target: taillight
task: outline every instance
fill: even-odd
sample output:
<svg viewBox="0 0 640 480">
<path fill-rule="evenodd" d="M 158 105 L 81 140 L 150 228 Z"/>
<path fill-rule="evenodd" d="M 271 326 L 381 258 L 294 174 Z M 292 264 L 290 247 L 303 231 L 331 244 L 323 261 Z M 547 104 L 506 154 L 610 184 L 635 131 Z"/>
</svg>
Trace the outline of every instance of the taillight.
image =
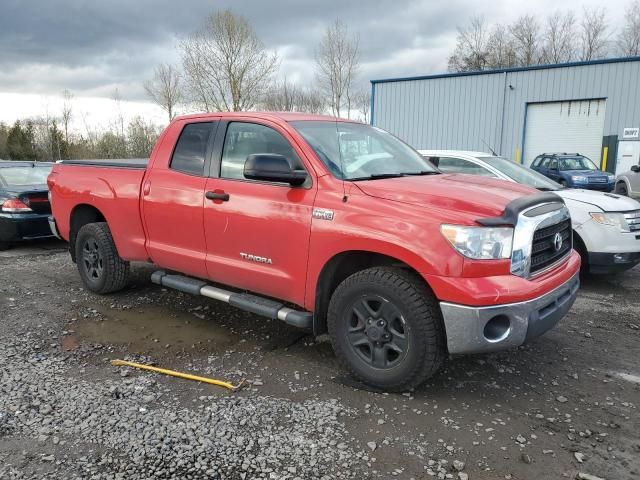
<svg viewBox="0 0 640 480">
<path fill-rule="evenodd" d="M 5 212 L 13 213 L 28 212 L 33 211 L 24 203 L 18 199 L 8 199 L 3 202 L 2 207 L 2 211 Z"/>
</svg>

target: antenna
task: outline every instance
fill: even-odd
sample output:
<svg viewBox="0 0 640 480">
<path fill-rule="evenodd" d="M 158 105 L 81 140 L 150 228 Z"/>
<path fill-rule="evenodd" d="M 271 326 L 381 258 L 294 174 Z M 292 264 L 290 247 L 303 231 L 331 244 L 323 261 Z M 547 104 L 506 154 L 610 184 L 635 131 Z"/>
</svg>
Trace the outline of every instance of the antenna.
<svg viewBox="0 0 640 480">
<path fill-rule="evenodd" d="M 482 143 L 488 148 L 493 156 L 498 156 L 498 155 L 494 150 L 488 143 L 483 140 L 485 139 L 481 139 Z"/>
</svg>

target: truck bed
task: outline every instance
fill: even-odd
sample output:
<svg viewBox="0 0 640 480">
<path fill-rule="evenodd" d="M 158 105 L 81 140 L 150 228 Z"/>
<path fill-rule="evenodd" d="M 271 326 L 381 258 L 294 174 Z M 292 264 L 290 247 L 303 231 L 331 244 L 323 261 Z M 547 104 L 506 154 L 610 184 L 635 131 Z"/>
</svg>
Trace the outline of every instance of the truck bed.
<svg viewBox="0 0 640 480">
<path fill-rule="evenodd" d="M 89 166 L 96 167 L 123 168 L 134 169 L 146 169 L 149 159 L 147 158 L 137 158 L 133 159 L 92 159 L 62 160 L 56 163 L 66 165 Z"/>
</svg>

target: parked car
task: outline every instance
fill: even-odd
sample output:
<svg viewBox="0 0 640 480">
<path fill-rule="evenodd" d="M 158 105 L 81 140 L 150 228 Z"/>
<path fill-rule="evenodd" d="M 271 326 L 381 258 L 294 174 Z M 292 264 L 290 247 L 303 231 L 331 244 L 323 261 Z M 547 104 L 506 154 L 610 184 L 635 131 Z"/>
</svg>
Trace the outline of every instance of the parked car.
<svg viewBox="0 0 640 480">
<path fill-rule="evenodd" d="M 640 262 L 640 203 L 632 199 L 608 193 L 565 188 L 540 174 L 502 157 L 480 152 L 442 150 L 436 151 L 421 150 L 420 153 L 445 172 L 455 172 L 499 178 L 528 185 L 542 191 L 551 191 L 563 198 L 571 214 L 575 250 L 579 252 L 582 258 L 583 271 L 594 273 L 613 273 L 631 268 Z"/>
<path fill-rule="evenodd" d="M 321 334 L 328 331 L 338 358 L 360 381 L 385 390 L 405 390 L 416 386 L 439 370 L 448 355 L 488 351 L 518 346 L 552 328 L 571 308 L 579 285 L 580 256 L 571 249 L 570 214 L 560 197 L 501 180 L 442 174 L 411 148 L 383 130 L 364 124 L 324 116 L 251 112 L 204 114 L 176 118 L 162 134 L 148 163 L 58 162 L 49 178 L 53 211 L 52 228 L 69 242 L 71 255 L 88 290 L 99 293 L 115 292 L 127 285 L 130 261 L 152 261 L 162 269 L 152 275 L 153 283 L 214 299 Z"/>
<path fill-rule="evenodd" d="M 555 181 L 565 187 L 595 190 L 610 192 L 614 190 L 615 186 L 615 176 L 610 173 L 601 171 L 590 159 L 577 153 L 546 153 L 540 155 L 535 158 L 531 165 L 532 169 Z"/>
<path fill-rule="evenodd" d="M 633 165 L 629 171 L 621 174 L 617 176 L 615 191 L 617 194 L 640 199 L 640 165 Z"/>
<path fill-rule="evenodd" d="M 52 168 L 53 163 L 37 162 L 24 162 L 0 160 L 0 250 L 6 250 L 13 244 L 19 241 L 53 236 L 48 223 L 48 218 L 51 213 L 46 182 L 48 176 Z"/>
</svg>

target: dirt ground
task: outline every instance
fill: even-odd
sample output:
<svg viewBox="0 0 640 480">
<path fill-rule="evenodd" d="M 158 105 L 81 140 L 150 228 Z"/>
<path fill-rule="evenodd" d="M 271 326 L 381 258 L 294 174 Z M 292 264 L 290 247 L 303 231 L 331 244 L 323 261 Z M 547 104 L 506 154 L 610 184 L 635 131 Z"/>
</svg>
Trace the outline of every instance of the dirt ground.
<svg viewBox="0 0 640 480">
<path fill-rule="evenodd" d="M 350 413 L 340 416 L 346 447 L 357 454 L 357 463 L 370 478 L 540 479 L 584 478 L 581 473 L 614 480 L 640 479 L 640 267 L 616 276 L 584 278 L 578 300 L 568 316 L 553 330 L 530 345 L 495 354 L 451 358 L 445 370 L 417 391 L 403 394 L 382 394 L 362 388 L 342 372 L 326 339 L 318 339 L 276 321 L 267 320 L 209 300 L 163 289 L 150 283 L 152 265 L 134 264 L 132 285 L 123 292 L 103 297 L 85 292 L 63 243 L 43 242 L 0 253 L 0 348 L 7 348 L 19 339 L 29 338 L 29 354 L 59 359 L 73 378 L 96 385 L 123 380 L 122 369 L 109 365 L 112 358 L 140 358 L 160 366 L 237 382 L 246 378 L 246 387 L 239 392 L 133 370 L 129 377 L 152 377 L 164 388 L 163 399 L 193 410 L 200 399 L 239 396 L 254 402 L 266 398 L 301 404 L 309 399 L 338 402 Z M 111 449 L 114 455 L 127 456 L 127 451 L 69 437 L 64 445 L 54 445 L 46 439 L 2 429 L 2 407 L 0 402 L 0 477 L 33 478 L 73 471 L 80 457 L 95 449 Z M 326 478 L 344 477 L 351 463 L 322 471 Z M 7 366 L 0 365 L 0 374 L 8 376 Z M 232 473 L 225 478 L 246 478 Z M 52 462 L 49 453 L 63 462 Z M 268 478 L 284 478 L 277 473 Z"/>
</svg>

